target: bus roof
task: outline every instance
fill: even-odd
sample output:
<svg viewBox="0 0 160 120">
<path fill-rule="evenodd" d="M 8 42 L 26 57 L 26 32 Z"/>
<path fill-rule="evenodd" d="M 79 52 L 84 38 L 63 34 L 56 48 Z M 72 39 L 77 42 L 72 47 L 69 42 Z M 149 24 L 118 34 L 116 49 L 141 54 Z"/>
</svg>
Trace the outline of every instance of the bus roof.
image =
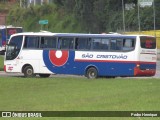
<svg viewBox="0 0 160 120">
<path fill-rule="evenodd" d="M 77 37 L 129 37 L 144 36 L 148 36 L 153 37 L 155 36 L 145 35 L 132 35 L 118 34 L 93 34 L 79 33 L 59 33 L 45 32 L 25 32 L 21 33 L 17 33 L 11 36 L 23 35 L 27 35 L 38 36 L 54 36 L 65 37 L 63 36 L 68 37 L 74 37 L 72 36 Z"/>
</svg>

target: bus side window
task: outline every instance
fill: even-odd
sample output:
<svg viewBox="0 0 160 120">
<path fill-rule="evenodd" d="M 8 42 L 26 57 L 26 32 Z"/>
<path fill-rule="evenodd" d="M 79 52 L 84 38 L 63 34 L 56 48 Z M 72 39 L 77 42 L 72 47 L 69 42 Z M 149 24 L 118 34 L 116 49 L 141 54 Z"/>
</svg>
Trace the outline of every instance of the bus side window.
<svg viewBox="0 0 160 120">
<path fill-rule="evenodd" d="M 76 38 L 75 41 L 75 49 L 80 50 L 84 49 L 84 42 L 83 38 Z"/>
<path fill-rule="evenodd" d="M 28 41 L 28 37 L 25 37 L 24 44 L 23 48 L 27 48 Z"/>
<path fill-rule="evenodd" d="M 115 39 L 112 39 L 110 43 L 110 50 L 114 50 L 121 51 L 123 46 L 123 40 L 119 38 Z"/>
<path fill-rule="evenodd" d="M 47 39 L 48 41 L 47 42 L 48 48 L 56 48 L 57 40 L 55 37 L 48 37 Z"/>
<path fill-rule="evenodd" d="M 41 48 L 47 48 L 47 46 L 44 42 L 44 37 L 41 37 L 40 49 Z"/>
<path fill-rule="evenodd" d="M 75 49 L 80 50 L 89 50 L 91 47 L 91 39 L 89 38 L 76 38 L 75 45 Z"/>
<path fill-rule="evenodd" d="M 88 37 L 86 49 L 89 50 L 91 49 L 91 44 L 92 40 L 89 38 Z"/>
<path fill-rule="evenodd" d="M 26 38 L 25 36 L 24 48 L 33 48 L 34 49 L 39 48 L 39 37 L 31 36 L 27 36 Z"/>
<path fill-rule="evenodd" d="M 110 50 L 116 50 L 116 40 L 114 39 L 113 38 L 110 42 Z"/>
<path fill-rule="evenodd" d="M 58 49 L 73 49 L 74 42 L 74 38 L 59 38 L 58 45 Z"/>
<path fill-rule="evenodd" d="M 110 43 L 109 39 L 105 38 L 103 38 L 102 41 L 102 50 L 108 50 L 109 49 L 109 45 Z"/>
<path fill-rule="evenodd" d="M 125 51 L 129 50 L 133 50 L 135 45 L 135 43 L 134 39 L 124 39 L 123 42 L 123 50 L 127 50 Z"/>
<path fill-rule="evenodd" d="M 123 44 L 123 40 L 121 39 L 117 39 L 116 44 L 116 50 L 122 50 Z"/>
<path fill-rule="evenodd" d="M 94 49 L 92 50 L 98 50 L 102 49 L 102 47 L 101 38 L 93 38 L 93 39 L 92 43 L 93 41 L 92 45 L 93 44 L 92 48 Z"/>
<path fill-rule="evenodd" d="M 41 41 L 40 48 L 56 48 L 56 38 L 52 37 L 41 37 Z"/>
<path fill-rule="evenodd" d="M 79 42 L 77 37 L 75 40 L 75 48 L 76 50 L 79 49 Z"/>
</svg>

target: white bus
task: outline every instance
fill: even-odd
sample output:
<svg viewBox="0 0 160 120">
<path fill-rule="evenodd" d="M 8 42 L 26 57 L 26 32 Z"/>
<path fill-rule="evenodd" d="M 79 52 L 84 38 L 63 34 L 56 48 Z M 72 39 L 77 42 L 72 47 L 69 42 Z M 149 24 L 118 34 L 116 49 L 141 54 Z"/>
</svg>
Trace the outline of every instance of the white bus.
<svg viewBox="0 0 160 120">
<path fill-rule="evenodd" d="M 87 34 L 65 33 L 47 33 L 41 32 L 35 33 L 19 33 L 12 35 L 7 46 L 4 63 L 4 70 L 8 73 L 14 72 L 23 73 L 25 77 L 33 77 L 38 74 L 41 77 L 48 77 L 52 74 L 63 74 L 84 75 L 89 78 L 96 78 L 100 76 L 111 77 L 116 77 L 121 76 L 125 77 L 130 76 L 154 76 L 156 72 L 156 61 L 157 57 L 156 46 L 156 41 L 155 37 L 151 36 L 141 35 L 131 35 L 109 34 Z"/>
</svg>

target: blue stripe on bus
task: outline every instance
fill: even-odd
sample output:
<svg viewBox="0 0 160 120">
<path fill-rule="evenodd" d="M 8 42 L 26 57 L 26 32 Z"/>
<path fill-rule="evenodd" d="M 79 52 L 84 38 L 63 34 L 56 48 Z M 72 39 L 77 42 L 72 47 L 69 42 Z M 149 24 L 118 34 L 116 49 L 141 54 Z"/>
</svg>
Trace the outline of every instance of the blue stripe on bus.
<svg viewBox="0 0 160 120">
<path fill-rule="evenodd" d="M 136 65 L 136 64 L 134 61 L 133 63 L 127 62 L 129 63 L 121 62 L 118 63 L 114 62 L 100 62 L 102 63 L 96 62 L 88 62 L 82 61 L 84 62 L 74 61 L 75 56 L 75 52 L 74 51 L 70 51 L 69 54 L 69 58 L 67 62 L 62 66 L 57 66 L 51 63 L 49 55 L 49 50 L 44 50 L 43 53 L 43 59 L 45 64 L 50 71 L 57 74 L 70 74 L 85 75 L 86 68 L 90 66 L 94 66 L 96 67 L 98 71 L 98 75 L 101 76 L 133 76 L 134 74 L 134 69 Z"/>
</svg>

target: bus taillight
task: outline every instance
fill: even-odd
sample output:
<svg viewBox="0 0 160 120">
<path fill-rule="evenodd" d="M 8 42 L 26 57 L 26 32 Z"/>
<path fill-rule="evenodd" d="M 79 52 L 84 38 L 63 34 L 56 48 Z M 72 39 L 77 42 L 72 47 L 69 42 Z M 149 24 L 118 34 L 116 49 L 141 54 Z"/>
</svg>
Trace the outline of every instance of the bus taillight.
<svg viewBox="0 0 160 120">
<path fill-rule="evenodd" d="M 4 70 L 6 73 L 6 65 L 4 65 Z"/>
</svg>

